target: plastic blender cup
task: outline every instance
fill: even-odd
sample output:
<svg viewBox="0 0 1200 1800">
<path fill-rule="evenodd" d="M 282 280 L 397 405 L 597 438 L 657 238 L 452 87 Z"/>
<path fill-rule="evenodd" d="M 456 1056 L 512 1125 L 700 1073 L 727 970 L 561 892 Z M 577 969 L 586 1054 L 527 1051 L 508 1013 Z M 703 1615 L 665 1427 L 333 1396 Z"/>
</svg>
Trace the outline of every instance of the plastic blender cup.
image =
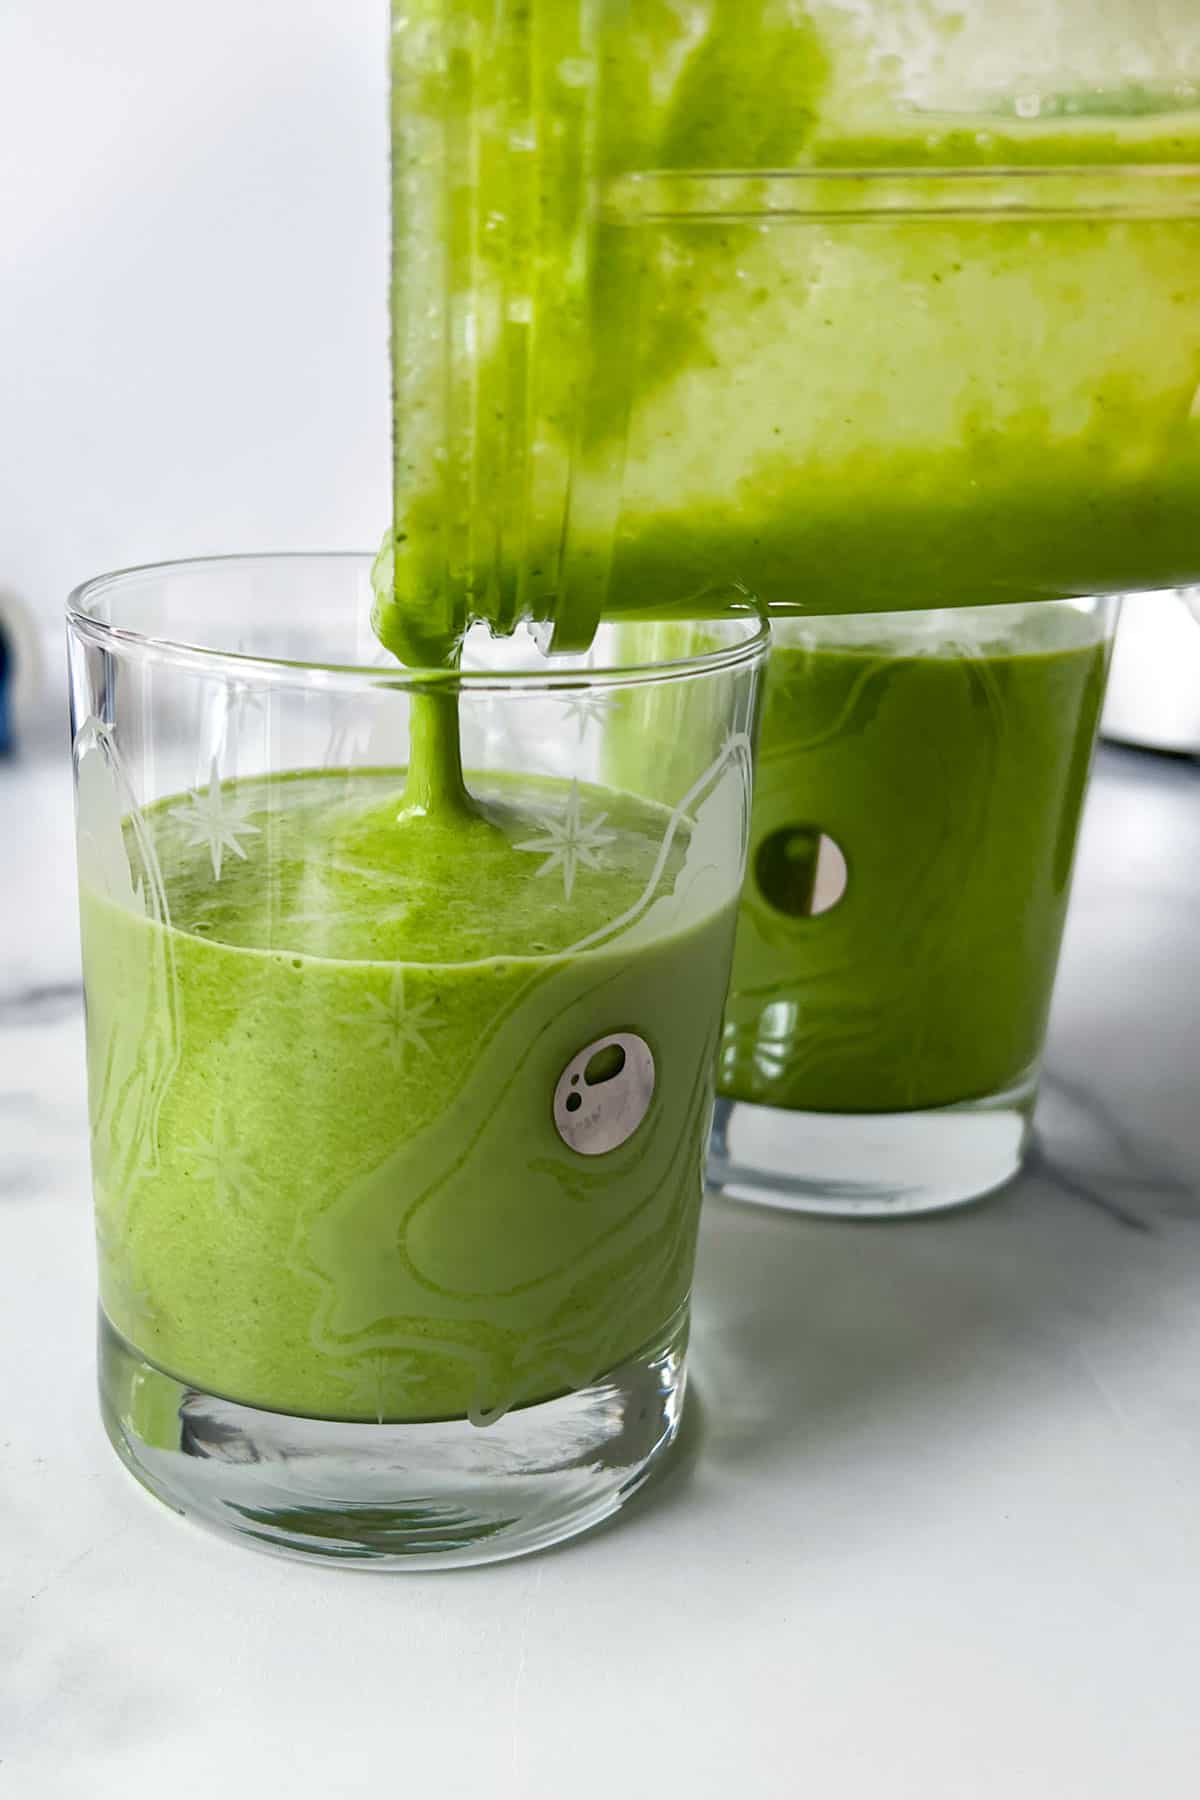
<svg viewBox="0 0 1200 1800">
<path fill-rule="evenodd" d="M 600 616 L 701 617 L 746 591 L 779 615 L 973 605 L 1187 584 L 1200 566 L 1200 29 L 1192 0 L 1076 5 L 785 4 L 778 0 L 641 8 L 624 0 L 537 0 L 513 13 L 471 0 L 397 0 L 393 39 L 397 555 L 382 622 L 400 647 L 482 615 L 503 629 L 521 617 L 551 622 L 558 647 L 585 644 Z"/>
</svg>

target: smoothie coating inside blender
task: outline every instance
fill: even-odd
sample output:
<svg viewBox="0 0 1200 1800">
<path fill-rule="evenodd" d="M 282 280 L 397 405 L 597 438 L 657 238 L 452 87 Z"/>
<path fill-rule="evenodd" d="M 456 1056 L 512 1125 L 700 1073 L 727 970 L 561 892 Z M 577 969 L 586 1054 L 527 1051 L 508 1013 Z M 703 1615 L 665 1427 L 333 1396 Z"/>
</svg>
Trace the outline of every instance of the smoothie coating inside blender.
<svg viewBox="0 0 1200 1800">
<path fill-rule="evenodd" d="M 777 612 L 881 611 L 1180 585 L 1200 573 L 1200 183 L 1200 31 L 1184 2 L 1107 7 L 1101 21 L 1062 4 L 996 13 L 981 5 L 636 5 L 537 0 L 506 12 L 461 0 L 394 6 L 393 64 L 396 561 L 378 616 L 382 637 L 411 661 L 476 617 L 503 631 L 522 618 L 552 621 L 558 646 L 585 645 L 599 616 L 699 617 L 748 594 Z"/>
</svg>

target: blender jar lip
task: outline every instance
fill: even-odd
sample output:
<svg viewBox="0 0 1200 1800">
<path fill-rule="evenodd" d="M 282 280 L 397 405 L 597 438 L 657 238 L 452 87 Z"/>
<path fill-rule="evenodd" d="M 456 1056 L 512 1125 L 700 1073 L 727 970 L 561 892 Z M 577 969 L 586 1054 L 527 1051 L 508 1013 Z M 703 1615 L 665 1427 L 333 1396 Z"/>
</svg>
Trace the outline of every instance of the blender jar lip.
<svg viewBox="0 0 1200 1800">
<path fill-rule="evenodd" d="M 1176 161 L 1121 161 L 960 164 L 861 162 L 855 164 L 823 163 L 793 168 L 640 170 L 613 175 L 603 192 L 601 212 L 614 225 L 701 224 L 843 221 L 848 224 L 895 219 L 1068 220 L 1083 218 L 1173 221 L 1200 215 L 1200 162 L 1190 157 Z"/>
<path fill-rule="evenodd" d="M 224 667 L 235 677 L 280 685 L 311 684 L 326 687 L 406 690 L 446 685 L 465 691 L 561 691 L 605 685 L 634 687 L 717 673 L 763 661 L 771 644 L 770 623 L 751 603 L 727 613 L 727 620 L 745 623 L 746 635 L 739 641 L 711 651 L 654 662 L 617 663 L 587 668 L 555 668 L 549 659 L 544 668 L 478 671 L 339 663 L 272 657 L 210 647 L 107 622 L 93 611 L 98 599 L 127 582 L 184 572 L 295 563 L 345 563 L 370 569 L 373 553 L 346 551 L 286 551 L 213 555 L 134 565 L 95 576 L 71 590 L 66 607 L 67 627 L 80 638 L 102 649 L 210 673 Z"/>
</svg>

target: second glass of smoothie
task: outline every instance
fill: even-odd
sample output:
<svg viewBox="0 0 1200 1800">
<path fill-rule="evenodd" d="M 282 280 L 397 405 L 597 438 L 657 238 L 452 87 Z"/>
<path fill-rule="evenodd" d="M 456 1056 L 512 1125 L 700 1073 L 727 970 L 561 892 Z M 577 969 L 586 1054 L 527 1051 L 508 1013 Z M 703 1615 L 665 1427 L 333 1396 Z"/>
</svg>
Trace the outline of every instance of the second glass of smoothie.
<svg viewBox="0 0 1200 1800">
<path fill-rule="evenodd" d="M 91 583 L 71 604 L 72 689 L 105 1422 L 116 1449 L 140 1480 L 181 1512 L 280 1550 L 375 1564 L 470 1562 L 515 1555 L 583 1530 L 617 1508 L 662 1460 L 681 1416 L 690 1289 L 717 1049 L 749 829 L 750 737 L 766 637 L 755 619 L 729 621 L 702 655 L 639 662 L 625 633 L 619 667 L 603 637 L 589 656 L 546 664 L 530 639 L 467 641 L 461 673 L 401 670 L 371 639 L 369 565 L 364 557 L 234 559 L 140 571 Z M 673 695 L 688 731 L 670 783 L 602 786 L 605 743 L 646 692 Z"/>
<path fill-rule="evenodd" d="M 1019 1170 L 1027 1143 L 1069 892 L 1077 836 L 1104 693 L 1117 603 L 1087 601 L 782 622 L 770 660 L 750 854 L 719 1068 L 711 1179 L 729 1196 L 834 1215 L 899 1216 L 960 1204 L 1001 1186 Z"/>
</svg>

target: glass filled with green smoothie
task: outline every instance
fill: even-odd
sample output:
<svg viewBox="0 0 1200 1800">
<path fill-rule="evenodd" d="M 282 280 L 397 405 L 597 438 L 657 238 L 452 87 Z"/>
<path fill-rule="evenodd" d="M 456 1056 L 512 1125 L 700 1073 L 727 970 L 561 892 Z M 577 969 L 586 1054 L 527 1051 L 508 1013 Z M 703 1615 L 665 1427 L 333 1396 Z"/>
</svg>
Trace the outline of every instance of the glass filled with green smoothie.
<svg viewBox="0 0 1200 1800">
<path fill-rule="evenodd" d="M 1042 602 L 1035 605 L 785 621 L 777 632 L 769 670 L 753 811 L 752 841 L 720 1058 L 710 1179 L 727 1196 L 829 1215 L 896 1217 L 958 1205 L 998 1188 L 1018 1172 L 1027 1147 L 1081 816 L 1103 700 L 1117 603 Z"/>
<path fill-rule="evenodd" d="M 331 1559 L 411 1565 L 509 1557 L 581 1531 L 616 1509 L 659 1464 L 679 1425 L 694 1251 L 717 1050 L 749 830 L 750 748 L 766 634 L 753 616 L 728 619 L 700 654 L 647 659 L 603 632 L 589 653 L 547 663 L 530 637 L 469 635 L 457 669 L 401 669 L 372 636 L 367 558 L 235 558 L 132 572 L 88 584 L 70 606 L 71 671 L 105 1426 L 141 1482 L 180 1511 L 267 1545 Z M 615 788 L 606 778 L 608 741 L 650 691 L 672 702 L 685 735 L 670 775 Z"/>
</svg>

